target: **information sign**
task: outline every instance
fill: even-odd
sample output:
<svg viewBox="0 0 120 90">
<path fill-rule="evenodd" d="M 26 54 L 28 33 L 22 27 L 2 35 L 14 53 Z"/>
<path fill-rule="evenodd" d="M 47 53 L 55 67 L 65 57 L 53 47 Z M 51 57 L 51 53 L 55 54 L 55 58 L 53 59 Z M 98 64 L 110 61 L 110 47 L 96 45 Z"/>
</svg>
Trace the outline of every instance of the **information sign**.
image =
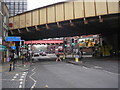
<svg viewBox="0 0 120 90">
<path fill-rule="evenodd" d="M 16 46 L 11 46 L 11 49 L 14 50 L 16 49 Z"/>
<path fill-rule="evenodd" d="M 6 41 L 20 41 L 21 39 L 21 37 L 6 37 Z"/>
</svg>

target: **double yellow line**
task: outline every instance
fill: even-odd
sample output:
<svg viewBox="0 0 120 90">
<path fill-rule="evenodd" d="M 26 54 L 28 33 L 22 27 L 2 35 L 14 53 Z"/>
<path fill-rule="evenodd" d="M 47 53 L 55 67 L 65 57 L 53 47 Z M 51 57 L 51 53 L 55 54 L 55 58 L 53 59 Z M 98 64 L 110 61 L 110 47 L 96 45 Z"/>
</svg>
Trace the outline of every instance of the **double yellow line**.
<svg viewBox="0 0 120 90">
<path fill-rule="evenodd" d="M 0 66 L 0 72 L 5 72 L 3 71 L 9 70 L 9 66 Z"/>
</svg>

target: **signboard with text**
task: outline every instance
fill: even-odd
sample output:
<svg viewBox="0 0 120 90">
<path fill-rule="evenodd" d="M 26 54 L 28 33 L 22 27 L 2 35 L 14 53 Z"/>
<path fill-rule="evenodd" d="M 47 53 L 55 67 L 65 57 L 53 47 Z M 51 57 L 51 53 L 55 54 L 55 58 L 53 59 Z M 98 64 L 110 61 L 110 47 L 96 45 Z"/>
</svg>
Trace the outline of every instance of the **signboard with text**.
<svg viewBox="0 0 120 90">
<path fill-rule="evenodd" d="M 6 37 L 6 41 L 20 41 L 21 39 L 21 37 Z"/>
</svg>

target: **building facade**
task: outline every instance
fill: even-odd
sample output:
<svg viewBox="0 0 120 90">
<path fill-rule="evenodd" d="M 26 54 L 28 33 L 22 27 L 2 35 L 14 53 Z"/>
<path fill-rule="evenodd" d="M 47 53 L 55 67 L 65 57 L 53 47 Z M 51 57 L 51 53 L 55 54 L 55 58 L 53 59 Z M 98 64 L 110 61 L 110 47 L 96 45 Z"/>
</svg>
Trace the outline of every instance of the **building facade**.
<svg viewBox="0 0 120 90">
<path fill-rule="evenodd" d="M 10 16 L 13 16 L 19 13 L 25 12 L 27 9 L 27 0 L 5 0 L 6 4 L 8 7 Z"/>
<path fill-rule="evenodd" d="M 0 2 L 0 45 L 2 45 L 2 31 L 3 27 L 2 22 L 3 22 L 2 17 L 3 19 L 2 7 L 2 2 Z M 0 50 L 0 61 L 2 61 L 2 52 Z M 1 47 L 0 49 L 2 49 Z"/>
<path fill-rule="evenodd" d="M 4 58 L 8 57 L 9 47 L 9 43 L 5 41 L 5 37 L 9 36 L 8 35 L 9 25 L 8 27 L 9 23 L 9 12 L 7 7 L 5 3 L 4 2 L 3 0 L 1 3 L 0 1 L 0 62 L 3 62 L 4 60 Z"/>
</svg>

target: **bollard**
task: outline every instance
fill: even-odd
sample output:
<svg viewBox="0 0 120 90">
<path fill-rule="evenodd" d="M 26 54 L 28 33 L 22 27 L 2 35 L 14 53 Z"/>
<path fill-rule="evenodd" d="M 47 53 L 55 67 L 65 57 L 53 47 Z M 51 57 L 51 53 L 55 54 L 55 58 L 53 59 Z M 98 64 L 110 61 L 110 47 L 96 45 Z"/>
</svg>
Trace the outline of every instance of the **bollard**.
<svg viewBox="0 0 120 90">
<path fill-rule="evenodd" d="M 10 63 L 10 66 L 9 71 L 11 71 L 12 65 L 12 63 Z"/>
<path fill-rule="evenodd" d="M 13 70 L 15 70 L 15 61 L 13 61 Z"/>
<path fill-rule="evenodd" d="M 78 62 L 79 60 L 79 56 L 76 56 L 75 58 L 75 62 Z"/>
</svg>

